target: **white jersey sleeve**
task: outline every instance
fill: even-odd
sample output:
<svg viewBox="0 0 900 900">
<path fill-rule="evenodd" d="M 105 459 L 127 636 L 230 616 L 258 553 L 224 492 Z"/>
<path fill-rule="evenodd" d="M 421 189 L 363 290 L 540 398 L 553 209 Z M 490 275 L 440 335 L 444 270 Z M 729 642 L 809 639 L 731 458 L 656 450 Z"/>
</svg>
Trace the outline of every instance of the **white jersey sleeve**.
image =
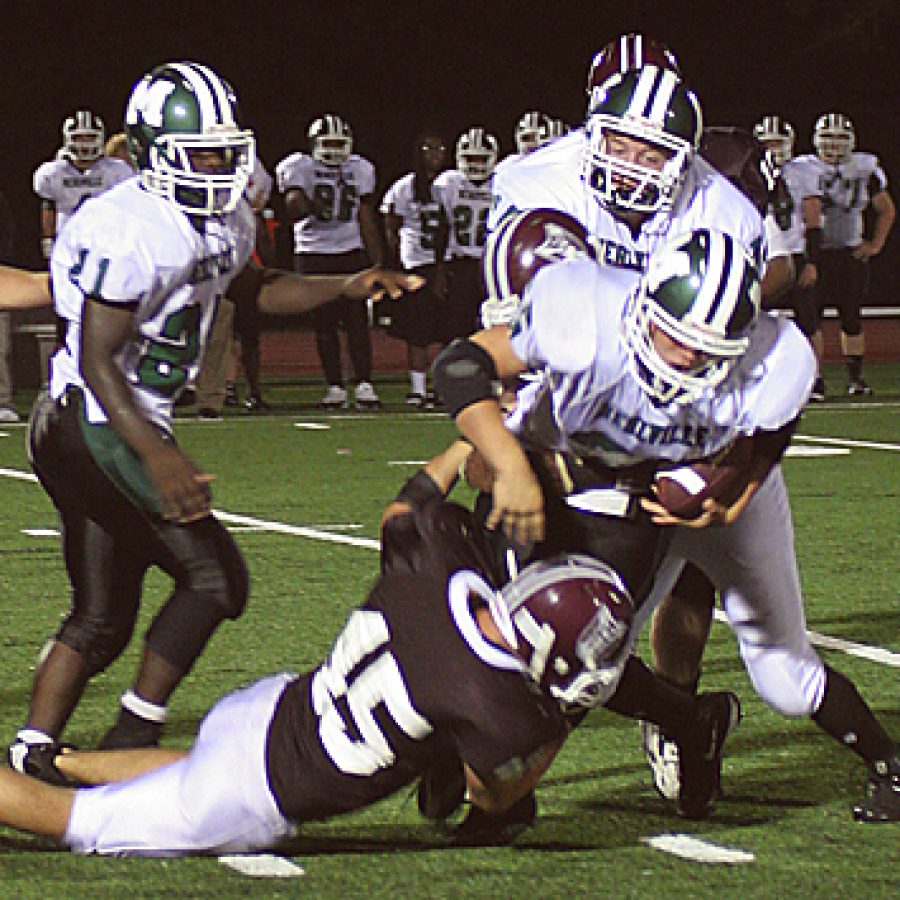
<svg viewBox="0 0 900 900">
<path fill-rule="evenodd" d="M 91 201 L 75 214 L 56 242 L 51 259 L 55 312 L 65 324 L 65 343 L 52 358 L 50 391 L 57 398 L 71 385 L 85 390 L 88 422 L 105 423 L 106 414 L 82 378 L 80 361 L 81 325 L 86 298 L 96 298 L 106 304 L 123 305 L 132 311 L 133 331 L 114 360 L 133 391 L 135 401 L 149 420 L 166 430 L 171 428 L 172 406 L 180 391 L 194 379 L 219 301 L 252 252 L 255 233 L 253 214 L 244 200 L 232 214 L 204 219 L 202 230 L 194 227 L 188 217 L 162 198 L 146 193 L 134 179 Z"/>
</svg>

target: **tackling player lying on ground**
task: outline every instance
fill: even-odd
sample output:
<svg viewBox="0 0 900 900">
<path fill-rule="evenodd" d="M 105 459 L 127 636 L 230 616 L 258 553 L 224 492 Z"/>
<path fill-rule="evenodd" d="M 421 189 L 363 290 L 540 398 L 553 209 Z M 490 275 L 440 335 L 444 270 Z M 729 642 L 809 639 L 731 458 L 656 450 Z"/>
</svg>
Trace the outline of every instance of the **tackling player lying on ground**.
<svg viewBox="0 0 900 900">
<path fill-rule="evenodd" d="M 638 627 L 670 590 L 687 561 L 695 564 L 717 588 L 753 686 L 764 701 L 786 717 L 808 716 L 828 734 L 861 756 L 869 771 L 869 796 L 853 809 L 861 822 L 900 821 L 900 757 L 896 746 L 850 681 L 820 659 L 807 638 L 786 486 L 778 462 L 788 444 L 815 377 L 815 361 L 808 342 L 792 323 L 759 311 L 759 280 L 754 260 L 731 236 L 703 227 L 676 238 L 653 253 L 636 289 L 624 286 L 622 274 L 582 254 L 555 264 L 542 264 L 528 282 L 513 324 L 484 330 L 445 349 L 435 364 L 436 383 L 462 435 L 474 445 L 493 474 L 485 524 L 524 562 L 563 551 L 587 553 L 615 567 L 636 600 Z M 672 515 L 652 492 L 656 470 L 706 459 L 746 436 L 754 441 L 743 490 L 726 504 L 708 497 L 699 516 L 688 521 Z M 490 243 L 486 252 L 506 254 L 506 259 L 485 262 L 496 271 L 521 271 L 523 260 L 537 255 L 524 238 L 529 232 L 542 248 L 548 241 L 540 229 L 521 228 L 519 241 Z M 496 384 L 529 372 L 541 373 L 518 391 L 514 413 L 504 417 Z M 573 244 L 584 228 L 573 222 Z M 546 210 L 521 215 L 545 218 Z"/>
<path fill-rule="evenodd" d="M 49 284 L 49 275 L 45 272 L 33 272 L 6 266 L 0 266 L 0 309 L 24 309 L 50 305 L 52 301 Z"/>
<path fill-rule="evenodd" d="M 620 679 L 654 680 L 630 655 L 629 634 L 634 607 L 618 576 L 605 564 L 574 554 L 537 562 L 499 589 L 471 512 L 438 499 L 409 514 L 392 517 L 385 528 L 401 541 L 385 540 L 382 574 L 364 603 L 350 614 L 326 661 L 301 676 L 280 672 L 224 697 L 206 714 L 190 752 L 158 748 L 84 752 L 44 748 L 58 779 L 92 786 L 54 786 L 9 770 L 0 770 L 0 824 L 55 838 L 76 852 L 151 856 L 252 851 L 276 847 L 297 824 L 355 810 L 390 795 L 444 760 L 460 761 L 460 786 L 478 809 L 499 813 L 529 793 L 554 758 L 570 729 L 569 716 L 596 705 Z M 734 712 L 730 694 L 669 697 L 661 684 L 663 724 L 683 741 L 683 802 L 707 804 L 718 783 L 721 746 L 707 746 L 724 729 L 721 714 Z"/>
<path fill-rule="evenodd" d="M 125 649 L 135 628 L 146 570 L 156 566 L 172 578 L 173 589 L 148 628 L 134 686 L 123 695 L 118 718 L 100 742 L 105 749 L 154 745 L 163 729 L 169 699 L 222 621 L 240 617 L 248 599 L 249 577 L 235 541 L 211 513 L 211 479 L 179 447 L 173 433 L 173 405 L 197 375 L 221 298 L 228 295 L 239 305 L 255 304 L 265 313 L 303 313 L 344 296 L 351 301 L 397 295 L 422 283 L 417 277 L 373 269 L 337 276 L 304 276 L 248 264 L 257 230 L 245 193 L 253 162 L 254 135 L 239 125 L 235 95 L 228 83 L 205 65 L 185 62 L 156 67 L 134 86 L 125 115 L 125 130 L 138 174 L 85 204 L 71 217 L 55 243 L 51 259 L 55 311 L 62 341 L 51 360 L 49 389 L 37 398 L 27 434 L 31 464 L 61 516 L 65 565 L 72 587 L 71 608 L 38 664 L 26 720 L 9 750 L 8 761 L 20 772 L 41 776 L 46 747 L 56 745 L 89 680 L 107 668 Z"/>
</svg>

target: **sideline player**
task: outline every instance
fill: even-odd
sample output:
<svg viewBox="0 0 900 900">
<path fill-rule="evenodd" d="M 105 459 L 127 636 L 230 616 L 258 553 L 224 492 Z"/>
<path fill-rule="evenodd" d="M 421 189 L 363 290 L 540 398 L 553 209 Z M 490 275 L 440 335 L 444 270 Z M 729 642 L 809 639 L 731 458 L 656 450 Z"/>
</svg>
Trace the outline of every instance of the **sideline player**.
<svg viewBox="0 0 900 900">
<path fill-rule="evenodd" d="M 475 446 L 494 476 L 486 525 L 496 528 L 526 560 L 564 550 L 586 552 L 611 564 L 622 576 L 638 603 L 638 625 L 669 592 L 686 561 L 695 563 L 718 590 L 752 682 L 762 699 L 784 716 L 810 716 L 824 731 L 859 755 L 869 768 L 870 794 L 853 809 L 858 821 L 900 821 L 900 753 L 852 684 L 817 655 L 806 634 L 787 492 L 778 462 L 789 441 L 814 379 L 814 358 L 807 342 L 792 323 L 758 312 L 760 288 L 754 259 L 727 233 L 699 228 L 654 252 L 636 290 L 621 272 L 582 258 L 541 268 L 526 289 L 521 311 L 510 327 L 498 326 L 450 346 L 436 362 L 436 380 L 461 434 Z M 654 471 L 661 465 L 706 458 L 743 437 L 752 438 L 753 453 L 741 495 L 728 506 L 708 500 L 701 516 L 690 523 L 675 518 L 648 496 Z M 542 379 L 520 392 L 515 412 L 505 420 L 493 384 L 529 370 L 543 372 Z M 530 248 L 515 245 L 507 269 Z"/>
<path fill-rule="evenodd" d="M 252 214 L 243 196 L 253 156 L 253 134 L 238 125 L 234 91 L 214 72 L 202 64 L 183 62 L 156 67 L 135 86 L 126 109 L 125 127 L 139 174 L 84 206 L 67 224 L 51 258 L 55 309 L 65 331 L 64 344 L 52 357 L 50 391 L 37 399 L 28 435 L 31 464 L 61 515 L 65 563 L 72 587 L 72 608 L 37 666 L 28 716 L 9 752 L 10 763 L 20 771 L 39 772 L 40 756 L 31 751 L 57 742 L 89 679 L 109 666 L 129 642 L 138 612 L 143 578 L 150 565 L 159 567 L 174 579 L 174 590 L 149 627 L 136 681 L 123 697 L 119 718 L 101 742 L 108 747 L 155 745 L 167 716 L 167 701 L 222 620 L 240 616 L 249 593 L 246 566 L 231 536 L 211 513 L 211 479 L 180 450 L 172 434 L 172 404 L 196 373 L 220 297 L 250 295 L 267 312 L 301 313 L 340 296 L 357 298 L 416 287 L 418 278 L 371 270 L 347 276 L 311 276 L 245 266 L 255 240 Z"/>
<path fill-rule="evenodd" d="M 100 195 L 115 185 L 134 176 L 134 169 L 122 159 L 105 155 L 105 128 L 101 119 L 88 110 L 79 110 L 65 120 L 62 125 L 63 145 L 55 159 L 42 163 L 33 174 L 33 187 L 36 194 L 41 197 L 41 247 L 44 257 L 49 261 L 54 241 L 65 223 L 87 199 Z"/>
</svg>

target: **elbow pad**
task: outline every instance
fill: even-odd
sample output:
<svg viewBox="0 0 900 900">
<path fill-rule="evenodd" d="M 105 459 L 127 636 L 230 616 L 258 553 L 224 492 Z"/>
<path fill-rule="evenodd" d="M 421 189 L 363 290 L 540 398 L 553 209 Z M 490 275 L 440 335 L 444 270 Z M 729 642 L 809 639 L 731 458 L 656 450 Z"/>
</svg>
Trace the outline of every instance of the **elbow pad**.
<svg viewBox="0 0 900 900">
<path fill-rule="evenodd" d="M 490 354 L 477 344 L 466 338 L 455 340 L 441 352 L 434 362 L 433 371 L 434 384 L 441 399 L 454 419 L 466 408 L 482 400 L 495 399 L 499 396 L 499 379 L 494 361 Z"/>
</svg>

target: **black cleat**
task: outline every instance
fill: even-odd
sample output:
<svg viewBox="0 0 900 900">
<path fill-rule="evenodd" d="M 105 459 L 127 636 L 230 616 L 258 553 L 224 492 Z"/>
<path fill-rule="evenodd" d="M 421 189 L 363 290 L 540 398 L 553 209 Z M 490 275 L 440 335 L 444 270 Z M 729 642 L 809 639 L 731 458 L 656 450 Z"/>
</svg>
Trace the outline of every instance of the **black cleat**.
<svg viewBox="0 0 900 900">
<path fill-rule="evenodd" d="M 163 724 L 141 719 L 126 712 L 120 715 L 119 720 L 107 731 L 97 748 L 101 750 L 109 750 L 154 747 L 158 746 L 162 731 Z"/>
<path fill-rule="evenodd" d="M 452 816 L 461 806 L 465 797 L 466 783 L 462 762 L 456 757 L 444 763 L 439 763 L 423 772 L 420 778 L 417 790 L 417 805 L 422 816 L 433 821 L 443 822 Z"/>
<path fill-rule="evenodd" d="M 713 809 L 720 791 L 722 752 L 726 738 L 737 726 L 740 720 L 740 704 L 737 696 L 730 692 L 712 692 L 699 695 L 699 705 L 697 739 L 680 746 L 679 760 L 681 785 L 676 807 L 679 815 L 685 818 L 699 820 L 707 818 Z"/>
<path fill-rule="evenodd" d="M 856 821 L 866 823 L 900 822 L 900 754 L 895 754 L 891 759 L 876 762 L 872 769 L 867 787 L 867 794 L 865 799 L 853 807 L 853 816 Z"/>
<path fill-rule="evenodd" d="M 464 821 L 452 832 L 451 843 L 455 846 L 473 847 L 478 846 L 502 846 L 510 844 L 524 831 L 534 823 L 537 813 L 536 799 L 533 792 L 529 792 L 506 810 L 500 813 L 492 814 L 486 813 L 478 807 L 472 806 Z"/>
<path fill-rule="evenodd" d="M 8 764 L 14 771 L 34 777 L 48 784 L 65 787 L 72 787 L 77 785 L 58 770 L 55 764 L 55 759 L 65 748 L 74 749 L 71 745 L 55 741 L 39 743 L 29 743 L 18 739 L 8 748 L 7 755 Z"/>
<path fill-rule="evenodd" d="M 247 411 L 253 413 L 263 413 L 271 411 L 271 407 L 269 403 L 264 400 L 261 396 L 255 395 L 249 395 L 244 402 L 244 406 Z"/>
</svg>

